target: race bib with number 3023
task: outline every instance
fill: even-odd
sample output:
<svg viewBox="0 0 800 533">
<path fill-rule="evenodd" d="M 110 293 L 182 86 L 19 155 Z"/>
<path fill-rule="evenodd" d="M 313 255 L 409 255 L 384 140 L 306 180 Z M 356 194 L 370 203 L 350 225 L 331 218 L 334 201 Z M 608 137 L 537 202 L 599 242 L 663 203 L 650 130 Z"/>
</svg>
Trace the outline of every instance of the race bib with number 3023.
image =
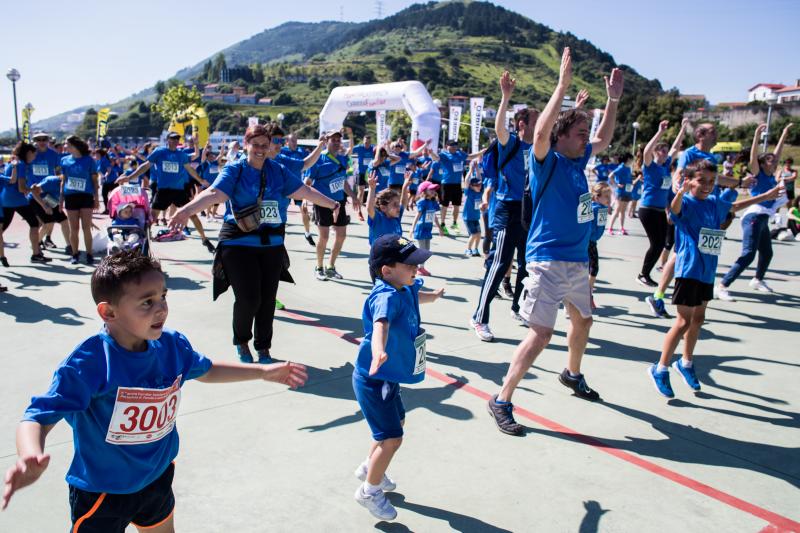
<svg viewBox="0 0 800 533">
<path fill-rule="evenodd" d="M 180 385 L 182 376 L 178 376 L 169 388 L 157 389 L 126 387 L 119 387 L 105 442 L 117 445 L 133 445 L 144 444 L 157 441 L 163 438 L 173 431 L 179 407 L 181 395 Z"/>
<path fill-rule="evenodd" d="M 273 200 L 263 200 L 260 205 L 260 222 L 263 224 L 282 224 L 283 222 L 279 209 L 278 201 Z"/>
<path fill-rule="evenodd" d="M 423 329 L 422 331 L 415 339 L 414 343 L 416 356 L 415 359 L 415 364 L 413 372 L 413 375 L 417 375 L 426 371 L 426 342 L 427 334 Z"/>
<path fill-rule="evenodd" d="M 86 187 L 87 181 L 85 178 L 78 178 L 68 177 L 66 187 L 71 190 L 75 191 L 84 192 L 86 191 Z"/>
<path fill-rule="evenodd" d="M 725 230 L 720 230 L 705 228 L 700 229 L 698 243 L 698 250 L 702 253 L 709 255 L 718 256 L 721 254 L 721 247 L 725 234 Z"/>
<path fill-rule="evenodd" d="M 593 215 L 591 201 L 592 198 L 591 193 L 588 192 L 580 195 L 577 210 L 577 222 L 580 224 L 584 223 L 589 222 L 593 219 Z"/>
</svg>

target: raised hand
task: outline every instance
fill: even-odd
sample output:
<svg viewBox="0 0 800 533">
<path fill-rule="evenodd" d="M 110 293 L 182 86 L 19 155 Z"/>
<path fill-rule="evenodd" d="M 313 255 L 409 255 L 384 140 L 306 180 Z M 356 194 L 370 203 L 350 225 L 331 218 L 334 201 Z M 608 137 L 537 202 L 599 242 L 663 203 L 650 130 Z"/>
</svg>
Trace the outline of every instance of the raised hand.
<svg viewBox="0 0 800 533">
<path fill-rule="evenodd" d="M 377 188 L 378 180 L 377 173 L 378 172 L 372 171 L 369 176 L 368 180 L 367 181 L 368 187 L 371 191 Z"/>
<path fill-rule="evenodd" d="M 783 134 L 786 134 L 788 131 L 793 125 L 793 123 L 788 123 L 783 130 Z"/>
<path fill-rule="evenodd" d="M 755 132 L 755 136 L 760 137 L 767 127 L 767 123 L 762 123 L 757 126 Z"/>
<path fill-rule="evenodd" d="M 623 72 L 617 68 L 613 68 L 610 77 L 604 77 L 608 97 L 612 99 L 619 99 L 623 93 L 624 81 Z"/>
<path fill-rule="evenodd" d="M 589 97 L 589 92 L 585 89 L 581 89 L 576 96 L 576 101 L 575 108 L 583 108 Z"/>
<path fill-rule="evenodd" d="M 669 121 L 668 120 L 664 120 L 659 123 L 658 132 L 662 133 L 666 131 L 669 125 Z"/>
<path fill-rule="evenodd" d="M 572 73 L 571 52 L 569 47 L 565 47 L 562 54 L 559 76 L 559 85 L 566 88 L 571 84 L 572 78 Z"/>
<path fill-rule="evenodd" d="M 511 74 L 507 71 L 504 71 L 500 78 L 500 86 L 502 95 L 504 99 L 509 100 L 515 88 L 516 80 L 509 75 Z"/>
<path fill-rule="evenodd" d="M 685 118 L 681 120 L 681 128 L 682 130 L 686 130 L 689 126 L 690 124 L 689 119 Z"/>
</svg>

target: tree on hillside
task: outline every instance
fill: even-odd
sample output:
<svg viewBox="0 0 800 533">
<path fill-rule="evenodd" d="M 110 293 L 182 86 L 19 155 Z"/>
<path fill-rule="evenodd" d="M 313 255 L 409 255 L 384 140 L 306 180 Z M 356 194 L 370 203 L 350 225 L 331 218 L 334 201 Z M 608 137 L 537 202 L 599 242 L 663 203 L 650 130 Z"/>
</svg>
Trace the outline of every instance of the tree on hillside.
<svg viewBox="0 0 800 533">
<path fill-rule="evenodd" d="M 171 87 L 152 107 L 153 112 L 158 113 L 165 121 L 169 122 L 175 115 L 185 112 L 191 105 L 201 105 L 202 101 L 201 95 L 196 88 L 187 89 L 184 85 Z"/>
<path fill-rule="evenodd" d="M 82 121 L 75 131 L 75 134 L 84 139 L 95 138 L 97 129 L 97 110 L 90 108 L 86 111 Z"/>
<path fill-rule="evenodd" d="M 212 65 L 212 70 L 213 76 L 208 81 L 220 81 L 220 74 L 222 70 L 227 68 L 226 60 L 224 55 L 220 52 L 213 58 Z"/>
</svg>

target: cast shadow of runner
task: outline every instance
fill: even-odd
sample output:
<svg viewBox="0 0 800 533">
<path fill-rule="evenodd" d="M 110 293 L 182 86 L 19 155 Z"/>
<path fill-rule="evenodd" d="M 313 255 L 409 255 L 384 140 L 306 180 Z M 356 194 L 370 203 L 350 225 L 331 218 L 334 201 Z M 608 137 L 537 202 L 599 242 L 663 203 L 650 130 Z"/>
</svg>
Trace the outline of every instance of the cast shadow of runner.
<svg viewBox="0 0 800 533">
<path fill-rule="evenodd" d="M 188 291 L 193 290 L 205 289 L 209 282 L 207 281 L 197 281 L 190 278 L 174 276 L 166 276 L 166 284 L 168 289 L 173 291 L 184 290 Z"/>
<path fill-rule="evenodd" d="M 474 359 L 465 358 L 450 354 L 442 354 L 427 352 L 427 358 L 429 362 L 449 367 L 476 374 L 482 378 L 490 381 L 499 386 L 502 386 L 504 376 L 506 375 L 509 365 L 509 360 L 505 360 L 494 362 L 490 362 Z M 523 380 L 532 380 L 537 379 L 537 376 L 528 372 L 523 378 Z M 538 392 L 527 389 L 523 389 L 539 394 Z"/>
<path fill-rule="evenodd" d="M 13 283 L 18 283 L 19 285 L 13 289 L 16 291 L 24 289 L 29 287 L 33 288 L 40 287 L 55 287 L 60 285 L 63 283 L 80 283 L 76 280 L 62 280 L 44 279 L 14 272 L 4 272 L 3 276 Z"/>
<path fill-rule="evenodd" d="M 84 320 L 77 320 L 86 318 L 79 314 L 74 308 L 66 307 L 57 308 L 46 305 L 26 296 L 20 296 L 11 292 L 0 293 L 0 311 L 16 318 L 16 322 L 23 323 L 34 323 L 50 321 L 56 324 L 69 325 L 80 325 L 84 324 Z"/>
<path fill-rule="evenodd" d="M 465 533 L 511 533 L 511 531 L 487 523 L 479 519 L 466 515 L 445 510 L 440 508 L 409 502 L 402 493 L 394 492 L 385 495 L 394 506 L 420 515 L 439 520 L 445 521 L 452 530 Z M 394 524 L 380 521 L 375 527 L 381 531 L 390 532 L 399 532 L 410 531 L 407 527 L 401 524 Z"/>
<path fill-rule="evenodd" d="M 599 530 L 599 524 L 601 517 L 606 513 L 611 511 L 608 509 L 603 509 L 600 503 L 593 500 L 583 501 L 583 506 L 586 512 L 579 526 L 579 533 L 597 533 Z"/>
<path fill-rule="evenodd" d="M 320 424 L 298 428 L 312 433 L 363 421 L 363 416 L 356 403 L 351 380 L 354 367 L 352 363 L 348 362 L 339 367 L 328 369 L 308 368 L 309 378 L 305 386 L 294 391 L 299 393 L 352 401 L 357 409 L 354 413 Z M 442 385 L 433 387 L 408 389 L 403 387 L 403 402 L 408 412 L 421 408 L 427 409 L 435 414 L 456 420 L 470 420 L 474 415 L 467 409 L 459 406 L 443 403 L 454 395 L 457 388 L 449 385 Z M 463 383 L 468 382 L 463 376 L 449 376 Z"/>
</svg>

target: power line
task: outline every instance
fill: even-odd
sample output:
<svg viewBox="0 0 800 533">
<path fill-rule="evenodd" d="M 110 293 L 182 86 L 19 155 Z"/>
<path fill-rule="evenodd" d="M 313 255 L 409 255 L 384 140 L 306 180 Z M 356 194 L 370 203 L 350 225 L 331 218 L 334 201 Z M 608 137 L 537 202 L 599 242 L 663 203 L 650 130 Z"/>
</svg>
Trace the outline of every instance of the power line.
<svg viewBox="0 0 800 533">
<path fill-rule="evenodd" d="M 375 0 L 375 5 L 374 7 L 376 15 L 378 19 L 382 19 L 383 17 L 383 2 L 380 0 Z"/>
</svg>

